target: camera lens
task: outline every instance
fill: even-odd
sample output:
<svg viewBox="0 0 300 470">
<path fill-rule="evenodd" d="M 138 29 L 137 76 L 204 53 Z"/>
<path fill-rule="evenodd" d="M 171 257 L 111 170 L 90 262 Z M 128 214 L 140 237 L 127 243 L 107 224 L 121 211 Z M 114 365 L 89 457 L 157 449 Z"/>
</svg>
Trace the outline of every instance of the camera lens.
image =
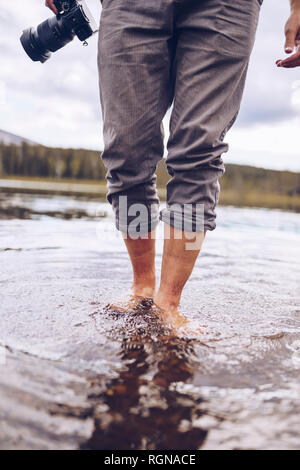
<svg viewBox="0 0 300 470">
<path fill-rule="evenodd" d="M 33 61 L 39 61 L 43 63 L 47 61 L 51 56 L 51 52 L 55 52 L 60 49 L 73 40 L 75 33 L 65 25 L 62 18 L 54 16 L 40 24 L 37 29 L 31 28 L 23 32 L 21 38 L 21 42 L 25 51 Z"/>
<path fill-rule="evenodd" d="M 30 28 L 25 30 L 22 35 L 20 39 L 23 47 L 28 56 L 34 61 L 39 61 L 42 63 L 46 62 L 51 56 L 51 53 L 41 46 L 41 45 L 38 41 L 37 32 L 34 28 Z"/>
</svg>

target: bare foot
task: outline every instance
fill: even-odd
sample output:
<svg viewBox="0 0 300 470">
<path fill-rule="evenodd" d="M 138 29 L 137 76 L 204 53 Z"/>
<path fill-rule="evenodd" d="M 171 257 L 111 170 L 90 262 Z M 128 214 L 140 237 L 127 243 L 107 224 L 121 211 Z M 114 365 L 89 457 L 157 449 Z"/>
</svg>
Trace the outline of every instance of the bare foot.
<svg viewBox="0 0 300 470">
<path fill-rule="evenodd" d="M 166 326 L 172 329 L 178 330 L 188 324 L 188 322 L 187 318 L 180 313 L 178 309 L 179 308 L 174 308 L 170 307 L 168 308 L 159 306 L 156 302 L 154 308 L 154 313 L 158 316 L 159 320 L 163 322 Z"/>
<path fill-rule="evenodd" d="M 198 326 L 196 327 L 182 314 L 178 311 L 177 302 L 175 303 L 174 299 L 168 298 L 170 299 L 164 298 L 158 294 L 154 299 L 154 312 L 162 323 L 173 330 L 174 334 L 194 335 L 203 334 L 203 332 Z"/>
<path fill-rule="evenodd" d="M 204 334 L 204 331 L 200 327 L 196 326 L 190 321 L 182 314 L 180 313 L 178 309 L 172 310 L 163 310 L 156 305 L 153 308 L 154 313 L 156 314 L 158 318 L 166 327 L 171 329 L 172 333 L 176 335 L 181 335 L 189 337 L 196 336 Z"/>
<path fill-rule="evenodd" d="M 153 304 L 152 297 L 153 299 L 153 290 L 148 288 L 141 291 L 137 294 L 133 289 L 121 296 L 115 301 L 106 305 L 106 309 L 116 312 L 121 312 L 125 313 L 126 312 L 133 311 L 138 308 L 148 306 Z"/>
</svg>

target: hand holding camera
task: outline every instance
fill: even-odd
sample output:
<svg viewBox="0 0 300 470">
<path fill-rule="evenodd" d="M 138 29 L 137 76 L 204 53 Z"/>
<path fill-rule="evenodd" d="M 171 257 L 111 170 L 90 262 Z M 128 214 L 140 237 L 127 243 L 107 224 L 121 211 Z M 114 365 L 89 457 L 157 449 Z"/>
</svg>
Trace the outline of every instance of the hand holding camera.
<svg viewBox="0 0 300 470">
<path fill-rule="evenodd" d="M 47 0 L 46 5 L 57 15 L 48 19 L 42 23 L 36 28 L 30 28 L 24 31 L 21 37 L 21 42 L 25 51 L 32 60 L 44 63 L 51 57 L 51 53 L 55 52 L 62 48 L 70 42 L 77 36 L 80 41 L 84 42 L 98 30 L 96 23 L 84 0 Z"/>
<path fill-rule="evenodd" d="M 55 0 L 46 0 L 45 3 L 45 5 L 53 11 L 53 13 L 57 15 L 58 13 L 58 11 L 54 3 Z"/>
</svg>

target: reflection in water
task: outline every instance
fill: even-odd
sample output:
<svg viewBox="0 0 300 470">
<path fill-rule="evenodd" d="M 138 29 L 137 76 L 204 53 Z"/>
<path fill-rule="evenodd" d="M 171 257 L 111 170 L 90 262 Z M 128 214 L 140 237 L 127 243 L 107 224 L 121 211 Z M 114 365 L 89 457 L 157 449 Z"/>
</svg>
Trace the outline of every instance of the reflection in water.
<svg viewBox="0 0 300 470">
<path fill-rule="evenodd" d="M 99 210 L 99 203 L 91 201 L 84 197 L 76 199 L 68 198 L 64 196 L 59 196 L 45 195 L 41 197 L 28 194 L 7 193 L 0 191 L 0 220 L 11 220 L 15 219 L 24 220 L 38 220 L 45 216 L 63 220 L 103 218 L 107 217 L 107 211 L 103 210 Z"/>
<path fill-rule="evenodd" d="M 89 397 L 95 404 L 96 415 L 94 432 L 90 440 L 84 444 L 82 448 L 118 450 L 134 449 L 159 450 L 164 449 L 193 450 L 199 448 L 205 439 L 207 432 L 197 427 L 193 427 L 192 422 L 204 413 L 197 407 L 203 401 L 200 397 L 196 400 L 187 394 L 176 391 L 172 386 L 177 383 L 186 383 L 192 379 L 195 364 L 193 360 L 194 354 L 193 340 L 174 336 L 164 327 L 157 323 L 156 317 L 151 314 L 151 310 L 142 310 L 132 315 L 128 314 L 128 325 L 124 328 L 120 354 L 123 366 L 119 376 L 106 385 L 106 390 L 98 396 L 93 395 Z M 138 327 L 141 320 L 145 326 Z M 97 415 L 97 405 L 100 411 Z"/>
</svg>

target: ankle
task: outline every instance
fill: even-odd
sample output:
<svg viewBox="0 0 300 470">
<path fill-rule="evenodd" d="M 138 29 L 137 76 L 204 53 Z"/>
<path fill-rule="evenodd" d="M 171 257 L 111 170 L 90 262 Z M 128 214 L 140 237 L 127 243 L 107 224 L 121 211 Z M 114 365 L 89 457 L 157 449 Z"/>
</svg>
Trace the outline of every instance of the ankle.
<svg viewBox="0 0 300 470">
<path fill-rule="evenodd" d="M 134 293 L 134 295 L 142 297 L 153 297 L 155 292 L 156 282 L 155 276 L 150 276 L 148 277 L 138 278 L 134 280 L 132 287 L 132 289 Z"/>
<path fill-rule="evenodd" d="M 157 293 L 154 298 L 154 302 L 157 306 L 163 310 L 168 310 L 170 311 L 177 310 L 178 307 L 180 302 L 180 296 L 179 294 L 175 294 L 171 292 L 164 291 L 160 289 Z"/>
</svg>

